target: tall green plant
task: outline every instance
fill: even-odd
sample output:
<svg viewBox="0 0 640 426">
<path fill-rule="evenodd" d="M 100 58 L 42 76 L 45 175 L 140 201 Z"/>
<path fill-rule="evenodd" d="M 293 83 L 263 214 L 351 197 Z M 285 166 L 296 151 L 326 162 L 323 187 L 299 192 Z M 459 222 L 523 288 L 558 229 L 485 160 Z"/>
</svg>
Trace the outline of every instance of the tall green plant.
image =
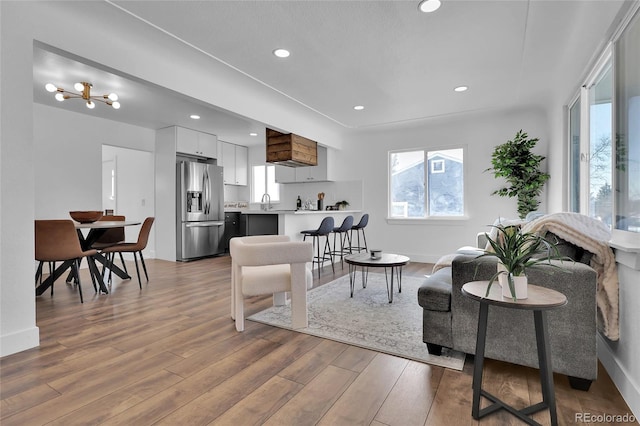
<svg viewBox="0 0 640 426">
<path fill-rule="evenodd" d="M 505 179 L 508 185 L 493 192 L 492 195 L 511 197 L 517 197 L 517 210 L 520 218 L 525 218 L 528 213 L 537 209 L 540 203 L 538 199 L 544 185 L 550 176 L 540 170 L 540 164 L 546 157 L 535 154 L 531 151 L 539 140 L 538 138 L 529 138 L 527 133 L 519 130 L 514 139 L 496 147 L 492 155 L 492 167 L 485 171 L 493 171 L 495 179 L 501 177 Z"/>
</svg>

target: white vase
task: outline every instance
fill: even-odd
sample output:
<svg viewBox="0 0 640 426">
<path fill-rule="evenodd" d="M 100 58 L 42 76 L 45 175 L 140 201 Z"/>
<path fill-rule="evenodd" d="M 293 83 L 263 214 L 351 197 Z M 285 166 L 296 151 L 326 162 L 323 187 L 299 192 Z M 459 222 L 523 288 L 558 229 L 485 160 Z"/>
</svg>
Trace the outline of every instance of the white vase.
<svg viewBox="0 0 640 426">
<path fill-rule="evenodd" d="M 521 276 L 512 276 L 513 283 L 516 296 L 516 299 L 525 299 L 528 297 L 527 292 L 527 288 L 528 282 L 526 274 Z M 504 284 L 502 286 L 502 294 L 504 298 L 508 298 L 513 299 L 510 288 L 508 283 L 506 274 L 501 274 L 505 276 L 504 280 Z"/>
</svg>

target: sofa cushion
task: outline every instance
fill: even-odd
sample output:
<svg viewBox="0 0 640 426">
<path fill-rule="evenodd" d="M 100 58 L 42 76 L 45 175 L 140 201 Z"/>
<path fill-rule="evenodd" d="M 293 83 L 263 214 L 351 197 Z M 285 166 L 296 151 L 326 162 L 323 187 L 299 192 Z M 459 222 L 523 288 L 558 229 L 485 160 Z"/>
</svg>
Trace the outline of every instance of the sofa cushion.
<svg viewBox="0 0 640 426">
<path fill-rule="evenodd" d="M 426 279 L 425 283 L 418 289 L 418 302 L 420 306 L 427 310 L 446 312 L 450 311 L 451 307 L 451 285 L 452 281 L 451 272 L 451 267 L 446 267 L 439 270 Z"/>
</svg>

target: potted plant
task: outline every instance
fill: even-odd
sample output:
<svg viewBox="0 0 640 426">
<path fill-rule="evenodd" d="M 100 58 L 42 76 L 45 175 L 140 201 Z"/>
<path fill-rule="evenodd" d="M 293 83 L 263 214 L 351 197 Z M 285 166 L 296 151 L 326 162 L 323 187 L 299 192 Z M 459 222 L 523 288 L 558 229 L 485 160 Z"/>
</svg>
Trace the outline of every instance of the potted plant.
<svg viewBox="0 0 640 426">
<path fill-rule="evenodd" d="M 553 268 L 563 270 L 560 266 L 549 262 L 553 260 L 572 260 L 559 254 L 557 247 L 552 243 L 536 233 L 523 232 L 517 227 L 513 226 L 493 225 L 496 230 L 495 237 L 485 234 L 491 247 L 478 257 L 488 256 L 497 257 L 499 264 L 496 272 L 489 281 L 486 294 L 488 297 L 491 286 L 495 280 L 504 277 L 501 283 L 503 297 L 512 297 L 514 301 L 527 298 L 527 280 L 526 273 L 527 269 L 542 264 L 546 264 Z"/>
<path fill-rule="evenodd" d="M 336 203 L 336 206 L 338 210 L 345 210 L 346 208 L 349 204 L 347 201 L 343 200 Z"/>
<path fill-rule="evenodd" d="M 506 179 L 508 185 L 493 192 L 492 195 L 512 197 L 517 197 L 517 210 L 521 219 L 525 218 L 528 213 L 536 210 L 540 203 L 538 199 L 544 185 L 550 176 L 540 170 L 540 164 L 546 157 L 534 154 L 531 150 L 539 140 L 538 138 L 529 138 L 527 133 L 519 130 L 514 139 L 496 147 L 492 155 L 492 167 L 485 171 L 493 171 L 495 178 L 502 177 Z"/>
</svg>

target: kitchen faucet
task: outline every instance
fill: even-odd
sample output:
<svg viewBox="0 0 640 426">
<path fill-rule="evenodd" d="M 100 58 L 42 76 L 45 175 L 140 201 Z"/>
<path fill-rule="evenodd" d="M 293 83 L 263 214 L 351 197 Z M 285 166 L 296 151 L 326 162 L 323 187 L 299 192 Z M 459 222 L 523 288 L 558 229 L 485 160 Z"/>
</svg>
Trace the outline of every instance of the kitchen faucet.
<svg viewBox="0 0 640 426">
<path fill-rule="evenodd" d="M 272 209 L 271 200 L 270 201 L 270 196 L 268 193 L 264 193 L 261 200 L 261 209 L 265 211 L 270 210 Z M 265 204 L 265 200 L 266 198 L 266 202 Z"/>
</svg>

